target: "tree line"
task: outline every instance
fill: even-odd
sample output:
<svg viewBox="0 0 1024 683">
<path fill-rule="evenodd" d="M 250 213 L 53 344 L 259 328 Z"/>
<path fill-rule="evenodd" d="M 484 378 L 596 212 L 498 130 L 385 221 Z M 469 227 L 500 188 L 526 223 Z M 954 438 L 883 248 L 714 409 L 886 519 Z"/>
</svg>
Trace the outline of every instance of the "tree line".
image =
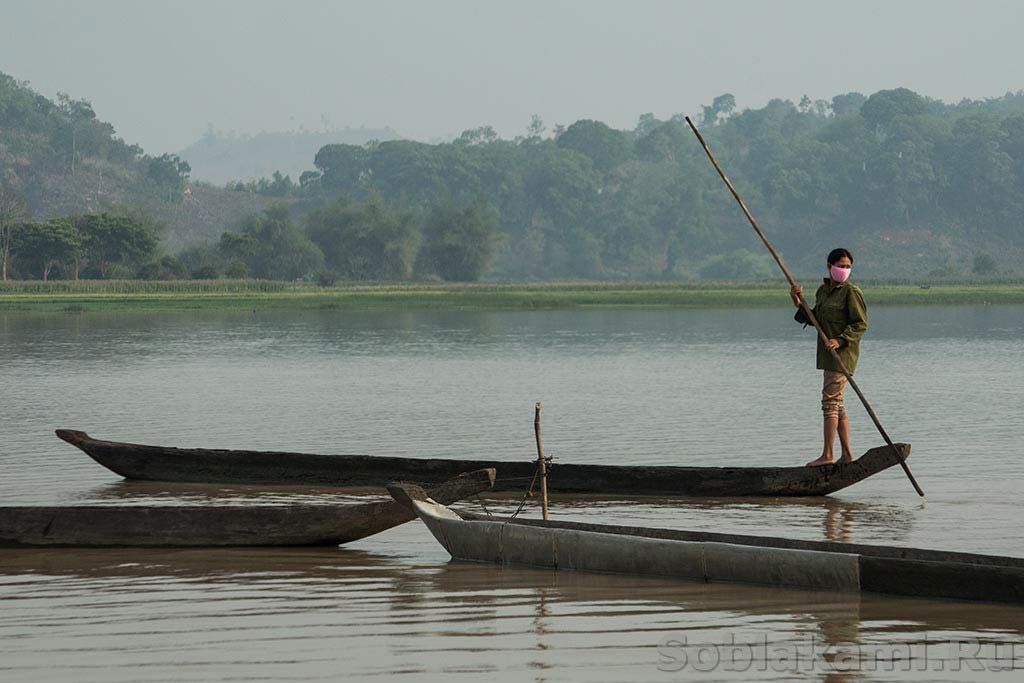
<svg viewBox="0 0 1024 683">
<path fill-rule="evenodd" d="M 818 266 L 831 246 L 844 245 L 868 257 L 857 261 L 876 273 L 943 274 L 966 271 L 980 255 L 1010 269 L 1021 252 L 1024 217 L 1024 92 L 948 105 L 901 87 L 872 94 L 846 93 L 827 100 L 772 100 L 762 108 L 739 111 L 731 94 L 720 95 L 697 116 L 714 151 L 756 214 L 796 264 L 806 270 Z M 358 198 L 372 193 L 414 207 L 445 201 L 482 203 L 493 209 L 502 242 L 490 276 L 514 278 L 567 278 L 756 277 L 773 271 L 680 115 L 662 120 L 645 113 L 633 130 L 616 130 L 598 121 L 584 120 L 548 132 L 536 116 L 523 136 L 502 140 L 490 126 L 466 131 L 451 143 L 431 144 L 400 140 L 362 145 L 327 145 L 315 156 L 316 175 L 303 174 L 302 183 L 291 185 L 296 201 L 310 203 L 312 195 Z"/>
<path fill-rule="evenodd" d="M 217 242 L 201 241 L 174 255 L 160 253 L 159 235 L 163 227 L 124 207 L 43 221 L 27 220 L 23 202 L 9 190 L 0 189 L 0 256 L 4 281 L 11 277 L 22 279 L 136 278 L 140 279 L 219 278 L 305 279 L 313 277 L 326 286 L 338 280 L 382 280 L 439 279 L 457 281 L 477 280 L 487 270 L 499 240 L 492 211 L 479 203 L 463 207 L 443 202 L 425 212 L 386 203 L 377 193 L 355 203 L 341 197 L 297 219 L 287 205 L 279 202 L 245 220 L 238 230 L 225 231 Z"/>
<path fill-rule="evenodd" d="M 376 279 L 439 277 L 446 279 L 691 278 L 737 279 L 770 276 L 775 270 L 701 152 L 680 114 L 662 119 L 644 113 L 632 130 L 620 130 L 591 119 L 549 129 L 535 116 L 523 135 L 505 140 L 488 125 L 466 131 L 454 140 L 434 145 L 407 140 L 323 146 L 297 182 L 281 172 L 257 181 L 228 183 L 226 197 L 242 191 L 282 203 L 238 222 L 230 217 L 207 233 L 222 236 L 198 242 L 179 254 L 126 250 L 119 258 L 77 260 L 81 277 L 225 275 L 282 278 L 306 277 Z M 820 268 L 823 255 L 836 245 L 852 249 L 860 273 L 916 276 L 1017 270 L 1024 251 L 1024 91 L 988 99 L 947 104 L 901 88 L 870 94 L 844 93 L 827 100 L 773 100 L 759 108 L 738 109 L 734 96 L 724 93 L 702 108 L 697 119 L 722 164 L 792 267 L 806 273 Z M 179 201 L 192 169 L 175 155 L 148 156 L 115 136 L 110 125 L 97 120 L 88 101 L 59 96 L 55 103 L 0 73 L 0 184 L 38 208 L 32 175 L 52 167 L 68 175 L 81 163 L 125 164 L 165 200 Z M 63 277 L 76 272 L 74 257 L 47 258 L 45 251 L 84 253 L 90 243 L 78 226 L 84 219 L 72 216 L 45 222 L 51 232 L 17 245 L 8 237 L 4 260 L 25 277 Z M 136 210 L 98 212 L 130 214 L 156 235 L 160 226 L 144 219 Z M 70 247 L 61 235 L 68 223 L 81 243 Z"/>
<path fill-rule="evenodd" d="M 11 192 L 0 189 L 0 266 L 4 282 L 10 278 L 47 280 L 56 278 L 77 280 L 81 277 L 109 279 L 138 277 L 141 264 L 154 257 L 158 243 L 157 226 L 127 209 L 119 207 L 107 212 L 85 214 L 40 221 L 27 220 L 21 200 Z"/>
<path fill-rule="evenodd" d="M 327 286 L 338 280 L 403 280 L 436 278 L 453 281 L 477 281 L 489 266 L 499 241 L 493 211 L 479 203 L 462 206 L 447 201 L 422 210 L 388 203 L 376 192 L 357 202 L 341 196 L 297 218 L 285 203 L 278 203 L 245 221 L 239 230 L 224 232 L 218 242 L 205 241 L 192 245 L 178 256 L 189 272 L 215 276 L 291 279 L 314 277 Z"/>
</svg>

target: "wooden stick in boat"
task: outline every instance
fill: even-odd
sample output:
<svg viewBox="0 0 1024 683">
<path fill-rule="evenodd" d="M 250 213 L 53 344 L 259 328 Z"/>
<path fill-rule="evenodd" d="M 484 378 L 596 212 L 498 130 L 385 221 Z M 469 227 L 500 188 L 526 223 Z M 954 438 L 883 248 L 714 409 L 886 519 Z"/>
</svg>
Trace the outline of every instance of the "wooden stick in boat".
<svg viewBox="0 0 1024 683">
<path fill-rule="evenodd" d="M 899 449 L 895 446 L 869 403 L 835 349 L 828 348 L 827 343 L 829 339 L 804 298 L 800 294 L 798 303 L 814 326 L 842 372 L 848 379 L 850 385 L 860 399 L 876 427 L 918 494 L 923 497 L 925 495 L 906 463 Z M 757 224 L 753 216 L 713 155 L 708 145 L 692 120 L 687 116 L 685 120 L 693 131 L 714 167 L 738 203 L 744 214 L 779 266 L 792 287 L 797 284 L 777 252 Z"/>
<path fill-rule="evenodd" d="M 549 514 L 547 484 L 547 474 L 546 461 L 543 451 L 541 433 L 541 402 L 535 403 L 535 419 L 534 424 L 537 450 L 541 481 L 542 508 L 543 520 L 549 520 Z"/>
</svg>

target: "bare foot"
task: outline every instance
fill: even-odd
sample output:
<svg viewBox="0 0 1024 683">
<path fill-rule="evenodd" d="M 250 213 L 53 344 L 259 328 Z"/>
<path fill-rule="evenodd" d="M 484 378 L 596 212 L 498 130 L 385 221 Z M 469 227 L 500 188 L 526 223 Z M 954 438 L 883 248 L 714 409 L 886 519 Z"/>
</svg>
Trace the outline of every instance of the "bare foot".
<svg viewBox="0 0 1024 683">
<path fill-rule="evenodd" d="M 824 455 L 806 464 L 806 466 L 811 467 L 816 467 L 833 464 L 833 457 L 830 455 Z"/>
<path fill-rule="evenodd" d="M 842 454 L 839 463 L 850 463 L 854 461 L 854 455 L 850 452 L 846 452 Z"/>
</svg>

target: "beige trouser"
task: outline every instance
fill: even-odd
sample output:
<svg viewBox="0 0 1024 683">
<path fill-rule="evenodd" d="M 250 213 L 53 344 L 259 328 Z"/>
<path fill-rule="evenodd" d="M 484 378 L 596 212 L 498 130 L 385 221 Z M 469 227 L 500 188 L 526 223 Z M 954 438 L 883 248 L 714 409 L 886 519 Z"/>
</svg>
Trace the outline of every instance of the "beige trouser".
<svg viewBox="0 0 1024 683">
<path fill-rule="evenodd" d="M 824 377 L 822 393 L 822 410 L 825 417 L 836 417 L 841 418 L 845 416 L 845 409 L 843 401 L 843 393 L 847 382 L 847 378 L 843 373 L 829 370 L 824 370 Z"/>
</svg>

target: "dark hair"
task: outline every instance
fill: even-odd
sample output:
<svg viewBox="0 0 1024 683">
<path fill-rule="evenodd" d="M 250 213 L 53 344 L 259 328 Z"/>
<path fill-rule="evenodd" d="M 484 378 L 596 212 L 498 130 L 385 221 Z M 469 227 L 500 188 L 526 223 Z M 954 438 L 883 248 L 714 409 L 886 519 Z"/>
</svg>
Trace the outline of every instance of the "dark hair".
<svg viewBox="0 0 1024 683">
<path fill-rule="evenodd" d="M 852 255 L 846 248 L 836 248 L 829 253 L 827 259 L 827 263 L 831 265 L 835 264 L 840 258 L 845 257 L 849 258 L 852 265 L 853 259 Z"/>
</svg>

